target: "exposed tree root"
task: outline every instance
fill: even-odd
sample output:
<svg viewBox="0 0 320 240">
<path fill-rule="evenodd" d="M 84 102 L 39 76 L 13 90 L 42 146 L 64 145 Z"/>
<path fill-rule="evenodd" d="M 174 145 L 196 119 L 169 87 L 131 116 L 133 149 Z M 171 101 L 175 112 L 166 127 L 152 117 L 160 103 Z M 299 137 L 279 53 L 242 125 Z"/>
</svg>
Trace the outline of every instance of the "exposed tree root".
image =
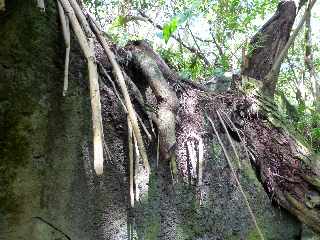
<svg viewBox="0 0 320 240">
<path fill-rule="evenodd" d="M 163 76 L 156 63 L 148 54 L 142 51 L 136 50 L 132 50 L 133 56 L 133 60 L 135 64 L 139 69 L 147 81 L 156 97 L 157 100 L 158 110 L 157 114 L 158 118 L 158 129 L 160 140 L 160 161 L 170 160 L 173 174 L 174 176 L 176 171 L 174 162 L 174 155 L 176 140 L 175 134 L 176 114 L 178 100 L 175 93 L 171 90 L 169 85 L 166 80 Z"/>
<path fill-rule="evenodd" d="M 239 170 L 241 168 L 241 164 L 239 156 L 236 149 L 235 148 L 234 143 L 233 145 L 233 141 L 227 129 L 226 125 L 219 112 L 218 110 L 217 112 L 216 112 L 220 122 L 222 124 L 223 128 L 225 131 L 230 144 L 233 150 L 236 157 L 237 162 Z"/>
<path fill-rule="evenodd" d="M 60 2 L 58 2 L 58 7 L 60 20 L 62 28 L 63 36 L 64 36 L 66 52 L 65 59 L 65 66 L 64 77 L 63 94 L 61 95 L 65 96 L 67 92 L 68 86 L 68 78 L 69 68 L 70 48 L 70 32 L 69 19 L 66 15 Z"/>
<path fill-rule="evenodd" d="M 103 129 L 101 113 L 100 94 L 98 79 L 97 67 L 95 58 L 94 45 L 94 41 L 93 37 L 88 28 L 88 24 L 84 22 L 85 19 L 81 10 L 77 2 L 73 1 L 63 0 L 59 0 L 63 7 L 70 20 L 72 27 L 77 38 L 81 48 L 88 62 L 89 79 L 90 87 L 90 93 L 92 114 L 93 132 L 94 159 L 94 168 L 97 175 L 101 175 L 103 172 L 103 163 L 104 159 L 103 154 Z M 83 27 L 88 35 L 86 36 L 82 28 Z M 79 20 L 82 24 L 80 26 Z"/>
<path fill-rule="evenodd" d="M 133 147 L 132 128 L 131 123 L 129 117 L 127 117 L 128 131 L 128 146 L 129 164 L 129 187 L 130 203 L 130 207 L 133 208 L 134 206 L 134 166 L 134 158 Z"/>
<path fill-rule="evenodd" d="M 101 65 L 101 67 L 103 74 L 108 80 L 111 84 L 113 88 L 115 94 L 120 102 L 122 106 L 124 111 L 128 114 L 128 112 L 127 108 L 125 104 L 120 96 L 119 92 L 118 91 L 114 82 L 104 68 Z M 139 121 L 142 128 L 147 136 L 149 141 L 153 140 L 152 139 L 151 135 L 148 130 L 140 116 L 135 112 L 136 115 L 138 120 Z"/>
<path fill-rule="evenodd" d="M 139 50 L 144 52 L 155 61 L 158 67 L 163 75 L 164 78 L 168 80 L 171 84 L 176 85 L 176 84 L 180 85 L 184 88 L 185 87 L 190 87 L 198 89 L 202 91 L 208 91 L 208 89 L 202 85 L 184 78 L 180 77 L 178 73 L 171 69 L 167 64 L 149 45 L 146 41 L 132 41 L 134 42 L 130 42 L 126 48 L 130 50 L 133 49 Z"/>
<path fill-rule="evenodd" d="M 96 24 L 94 23 L 93 19 L 90 19 L 90 24 L 96 36 L 103 48 L 109 60 L 110 61 L 114 71 L 115 77 L 120 87 L 122 94 L 124 98 L 128 113 L 133 129 L 134 134 L 136 137 L 141 156 L 143 160 L 144 164 L 144 166 L 149 173 L 150 171 L 150 166 L 148 160 L 147 154 L 144 145 L 143 140 L 138 124 L 138 122 L 133 105 L 130 99 L 130 98 L 124 78 L 124 77 L 119 65 L 116 60 L 114 54 L 110 49 L 105 39 L 102 35 Z"/>
</svg>

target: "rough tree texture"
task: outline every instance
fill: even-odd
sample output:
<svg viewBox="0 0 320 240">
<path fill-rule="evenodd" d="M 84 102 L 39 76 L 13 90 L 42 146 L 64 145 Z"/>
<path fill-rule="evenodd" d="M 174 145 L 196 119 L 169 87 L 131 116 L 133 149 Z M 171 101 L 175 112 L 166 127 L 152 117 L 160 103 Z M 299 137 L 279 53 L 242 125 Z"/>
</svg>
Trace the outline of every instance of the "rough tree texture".
<svg viewBox="0 0 320 240">
<path fill-rule="evenodd" d="M 279 54 L 285 45 L 290 35 L 291 30 L 295 19 L 296 13 L 296 7 L 294 1 L 281 1 L 278 5 L 276 13 L 267 21 L 253 38 L 250 42 L 249 47 L 246 58 L 243 64 L 242 74 L 247 76 L 258 80 L 263 81 L 270 70 L 275 59 Z M 275 74 L 276 77 L 270 82 L 268 82 L 268 86 L 264 86 L 267 91 L 268 91 L 272 96 L 275 90 L 277 77 L 279 70 L 279 68 Z"/>
<path fill-rule="evenodd" d="M 272 159 L 284 164 L 276 155 L 284 149 L 290 167 L 295 164 L 285 143 L 292 140 L 279 130 L 251 116 L 251 102 L 242 95 L 227 93 L 220 95 L 204 92 L 187 84 L 177 92 L 179 105 L 176 118 L 176 156 L 179 182 L 173 186 L 168 162 L 160 162 L 156 169 L 156 138 L 147 143 L 150 162 L 152 169 L 147 192 L 143 192 L 146 185 L 137 187 L 142 191 L 134 209 L 129 210 L 127 133 L 126 115 L 109 82 L 101 85 L 103 119 L 106 142 L 112 157 L 106 160 L 106 173 L 101 177 L 96 177 L 93 168 L 89 92 L 85 63 L 76 43 L 72 42 L 69 89 L 67 96 L 62 98 L 64 48 L 55 3 L 47 1 L 46 13 L 41 13 L 33 1 L 14 0 L 7 3 L 8 14 L 0 20 L 0 211 L 0 240 L 31 239 L 124 240 L 133 238 L 170 240 L 179 239 L 250 239 L 258 239 L 257 233 L 216 138 L 204 115 L 206 111 L 216 124 L 223 140 L 231 153 L 226 134 L 216 120 L 215 109 L 226 113 L 244 133 L 243 137 L 256 153 L 256 166 L 265 164 L 270 156 L 259 146 L 272 144 L 278 152 L 271 151 Z M 290 240 L 301 239 L 301 224 L 288 212 L 273 206 L 263 187 L 258 180 L 242 145 L 233 132 L 235 146 L 240 152 L 241 168 L 236 171 L 266 239 Z M 149 106 L 148 89 L 142 81 L 146 77 L 134 67 L 134 62 L 129 58 L 123 60 L 123 67 L 140 90 Z M 290 180 L 301 181 L 300 175 L 288 176 L 288 168 L 283 168 L 282 177 L 290 179 L 283 182 L 281 177 L 274 176 L 277 191 L 296 189 Z M 201 139 L 204 144 L 204 159 L 202 185 L 197 183 L 197 164 Z M 137 99 L 135 107 L 149 129 L 147 118 Z M 278 131 L 280 143 L 274 142 L 269 133 Z M 307 206 L 316 208 L 316 202 L 310 201 Z M 132 99 L 138 96 L 131 91 Z M 304 181 L 296 186 L 306 186 Z M 108 62 L 104 61 L 104 65 L 109 69 Z M 266 169 L 273 166 L 269 162 Z M 104 57 L 98 56 L 101 62 Z M 140 170 L 140 178 L 144 177 Z M 262 166 L 260 172 L 264 174 Z"/>
</svg>

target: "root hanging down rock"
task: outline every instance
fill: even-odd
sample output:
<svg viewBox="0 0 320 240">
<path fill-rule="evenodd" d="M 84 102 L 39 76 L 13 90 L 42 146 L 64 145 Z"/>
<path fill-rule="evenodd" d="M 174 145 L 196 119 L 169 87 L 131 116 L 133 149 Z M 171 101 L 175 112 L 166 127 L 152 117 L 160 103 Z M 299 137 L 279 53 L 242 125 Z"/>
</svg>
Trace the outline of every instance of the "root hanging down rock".
<svg viewBox="0 0 320 240">
<path fill-rule="evenodd" d="M 150 173 L 150 166 L 148 161 L 148 157 L 146 152 L 141 133 L 138 123 L 137 117 L 130 98 L 123 74 L 118 63 L 117 62 L 113 53 L 110 49 L 105 39 L 102 35 L 101 31 L 98 29 L 97 25 L 91 17 L 90 20 L 90 24 L 96 36 L 104 50 L 111 64 L 114 71 L 116 81 L 120 87 L 123 97 L 124 97 L 125 103 L 132 126 L 134 134 L 137 140 L 139 151 L 143 160 L 145 169 Z"/>
<path fill-rule="evenodd" d="M 81 48 L 87 60 L 88 64 L 89 77 L 90 93 L 92 114 L 93 134 L 94 161 L 94 168 L 97 175 L 101 175 L 103 172 L 103 163 L 104 159 L 103 154 L 103 129 L 101 113 L 100 93 L 98 79 L 97 67 L 95 58 L 94 45 L 94 41 L 93 37 L 90 33 L 90 29 L 88 29 L 88 22 L 87 24 L 83 22 L 85 19 L 83 14 L 77 2 L 70 0 L 59 0 L 70 20 L 72 27 L 77 38 Z M 83 27 L 89 35 L 87 37 L 82 28 Z M 78 19 L 82 19 L 81 26 Z"/>
<path fill-rule="evenodd" d="M 160 150 L 159 156 L 161 161 L 169 161 L 174 176 L 177 172 L 176 168 L 175 159 L 176 130 L 175 126 L 176 122 L 176 113 L 178 104 L 178 100 L 176 95 L 174 91 L 170 87 L 167 81 L 163 76 L 155 61 L 145 52 L 133 48 L 131 51 L 133 55 L 133 60 L 136 65 L 141 71 L 142 75 L 144 76 L 152 90 L 157 100 L 158 112 L 157 111 L 158 121 L 158 127 L 160 146 L 159 150 Z"/>
<path fill-rule="evenodd" d="M 134 206 L 134 199 L 135 201 L 134 194 L 134 159 L 133 140 L 133 136 L 131 123 L 129 117 L 127 117 L 128 131 L 128 148 L 129 154 L 128 152 L 129 158 L 129 187 L 130 203 L 130 207 L 133 208 Z"/>
<path fill-rule="evenodd" d="M 60 2 L 58 2 L 58 7 L 60 20 L 62 28 L 63 35 L 65 43 L 66 52 L 65 57 L 65 66 L 64 77 L 63 94 L 61 95 L 65 96 L 67 92 L 68 86 L 68 77 L 69 69 L 70 49 L 70 30 L 69 19 L 66 15 Z"/>
</svg>

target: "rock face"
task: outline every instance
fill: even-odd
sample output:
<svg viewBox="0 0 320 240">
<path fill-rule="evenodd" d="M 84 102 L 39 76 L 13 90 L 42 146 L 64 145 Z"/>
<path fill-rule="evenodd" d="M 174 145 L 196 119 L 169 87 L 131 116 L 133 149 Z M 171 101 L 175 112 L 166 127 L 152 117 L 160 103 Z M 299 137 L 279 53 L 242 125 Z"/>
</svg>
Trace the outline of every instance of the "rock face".
<svg viewBox="0 0 320 240">
<path fill-rule="evenodd" d="M 197 92 L 191 90 L 179 97 L 181 105 L 178 115 L 180 120 L 177 125 L 177 164 L 179 172 L 178 183 L 172 184 L 170 170 L 166 164 L 160 163 L 156 168 L 156 141 L 149 143 L 149 154 L 152 168 L 147 193 L 141 188 L 140 198 L 134 209 L 129 210 L 127 160 L 127 135 L 126 116 L 111 87 L 107 85 L 101 86 L 105 138 L 111 157 L 106 160 L 105 174 L 101 177 L 94 176 L 92 156 L 90 103 L 85 63 L 74 40 L 72 44 L 69 89 L 66 97 L 62 97 L 64 48 L 54 1 L 49 1 L 45 13 L 41 13 L 33 1 L 14 0 L 7 3 L 8 15 L 0 19 L 0 187 L 0 239 L 10 240 L 21 239 L 49 240 L 58 239 L 99 240 L 110 239 L 114 240 L 137 239 L 211 239 L 259 239 L 251 218 L 233 178 L 222 151 L 207 122 L 201 114 L 203 103 L 199 100 Z M 265 239 L 294 240 L 300 237 L 300 223 L 285 211 L 273 206 L 258 180 L 248 160 L 241 160 L 241 168 L 237 172 L 259 225 L 265 235 Z M 198 156 L 199 137 L 203 142 L 203 175 L 201 185 L 197 184 L 197 171 L 194 156 Z"/>
</svg>

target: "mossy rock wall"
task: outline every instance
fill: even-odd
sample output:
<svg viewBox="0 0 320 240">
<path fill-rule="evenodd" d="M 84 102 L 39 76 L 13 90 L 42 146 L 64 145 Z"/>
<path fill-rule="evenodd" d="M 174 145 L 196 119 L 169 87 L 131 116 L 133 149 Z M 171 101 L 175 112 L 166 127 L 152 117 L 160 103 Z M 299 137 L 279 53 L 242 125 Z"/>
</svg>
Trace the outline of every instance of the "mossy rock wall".
<svg viewBox="0 0 320 240">
<path fill-rule="evenodd" d="M 36 6 L 36 1 L 30 0 L 7 0 L 6 11 L 0 17 L 0 160 L 0 239 L 64 239 L 62 233 L 54 229 L 54 227 L 68 233 L 74 226 L 71 206 L 74 200 L 72 194 L 76 175 L 75 170 L 80 158 L 83 139 L 88 133 L 90 116 L 88 112 L 89 101 L 86 87 L 83 83 L 85 71 L 85 65 L 76 46 L 73 46 L 73 56 L 71 60 L 70 89 L 67 97 L 62 97 L 64 54 L 64 46 L 56 10 L 56 1 L 47 1 L 46 12 L 42 13 Z"/>
</svg>

